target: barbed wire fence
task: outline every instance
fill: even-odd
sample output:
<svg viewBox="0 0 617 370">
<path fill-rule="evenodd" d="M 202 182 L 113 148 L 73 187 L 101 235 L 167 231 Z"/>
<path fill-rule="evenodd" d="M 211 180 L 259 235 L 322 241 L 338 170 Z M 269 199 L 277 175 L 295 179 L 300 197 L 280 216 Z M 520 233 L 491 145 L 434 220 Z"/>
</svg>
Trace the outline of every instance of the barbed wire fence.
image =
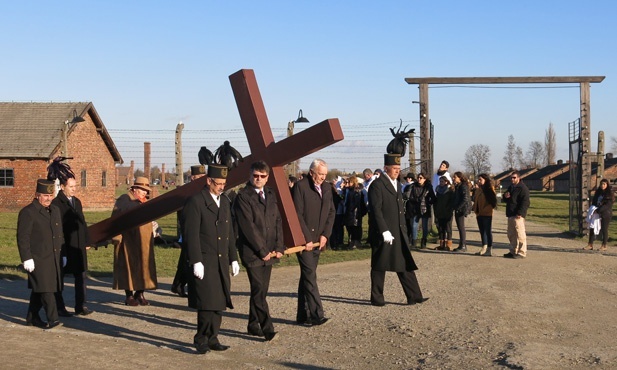
<svg viewBox="0 0 617 370">
<path fill-rule="evenodd" d="M 322 149 L 300 160 L 300 171 L 306 171 L 313 158 L 321 158 L 329 164 L 329 168 L 348 173 L 354 172 L 358 173 L 367 168 L 375 169 L 383 167 L 383 158 L 388 142 L 393 138 L 390 132 L 391 127 L 396 131 L 401 123 L 401 120 L 369 124 L 341 124 L 344 140 Z M 151 146 L 150 162 L 152 167 L 156 166 L 160 169 L 164 163 L 166 172 L 175 173 L 175 127 L 169 129 L 159 130 L 124 129 L 107 129 L 124 160 L 125 167 L 133 160 L 137 169 L 144 169 L 144 143 L 149 142 Z M 183 171 L 187 171 L 192 164 L 198 164 L 198 153 L 201 147 L 205 146 L 213 152 L 226 140 L 244 156 L 250 155 L 250 150 L 244 129 L 240 126 L 216 129 L 201 129 L 185 124 L 182 134 Z M 287 136 L 287 127 L 271 127 L 276 143 Z M 402 125 L 408 130 L 413 128 L 418 132 L 419 120 L 403 120 Z M 312 126 L 312 124 L 295 123 L 294 133 L 296 134 Z M 409 167 L 409 146 L 401 164 L 402 169 Z M 415 158 L 419 160 L 419 137 L 417 133 L 414 137 L 416 152 Z"/>
</svg>

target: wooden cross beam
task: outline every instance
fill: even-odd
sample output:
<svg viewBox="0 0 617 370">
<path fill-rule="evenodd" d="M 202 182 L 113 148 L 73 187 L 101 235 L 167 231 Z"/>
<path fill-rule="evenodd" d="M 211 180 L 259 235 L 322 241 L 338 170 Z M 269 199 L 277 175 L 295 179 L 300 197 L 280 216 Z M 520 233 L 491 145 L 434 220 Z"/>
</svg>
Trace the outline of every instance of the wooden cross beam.
<svg viewBox="0 0 617 370">
<path fill-rule="evenodd" d="M 227 188 L 234 187 L 248 180 L 250 164 L 257 160 L 263 160 L 271 166 L 271 175 L 268 184 L 274 188 L 279 198 L 279 205 L 282 218 L 286 246 L 299 246 L 306 243 L 302 232 L 283 168 L 283 166 L 341 140 L 344 138 L 338 119 L 328 119 L 297 134 L 275 143 L 258 87 L 253 70 L 243 69 L 231 75 L 230 80 L 242 122 L 247 135 L 252 154 L 245 157 L 239 166 L 230 171 L 227 180 Z M 118 214 L 89 227 L 90 237 L 93 244 L 107 240 L 127 229 L 149 222 L 181 209 L 188 198 L 202 189 L 206 184 L 206 177 L 203 177 L 153 199 L 138 207 Z"/>
</svg>

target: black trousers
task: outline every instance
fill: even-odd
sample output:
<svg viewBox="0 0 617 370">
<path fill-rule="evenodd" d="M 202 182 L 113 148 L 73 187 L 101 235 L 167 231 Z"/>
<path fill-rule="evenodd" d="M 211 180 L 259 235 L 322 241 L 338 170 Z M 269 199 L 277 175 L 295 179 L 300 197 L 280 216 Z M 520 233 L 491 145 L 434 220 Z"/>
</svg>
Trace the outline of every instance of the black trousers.
<svg viewBox="0 0 617 370">
<path fill-rule="evenodd" d="M 320 255 L 320 251 L 316 248 L 311 251 L 305 251 L 296 254 L 299 262 L 301 271 L 298 288 L 298 300 L 296 320 L 303 322 L 309 319 L 317 321 L 324 317 L 323 308 L 317 283 L 317 274 L 316 272 Z"/>
<path fill-rule="evenodd" d="M 401 272 L 396 272 L 403 289 L 408 302 L 416 301 L 423 298 L 416 276 L 414 271 L 405 271 Z M 384 304 L 385 301 L 383 293 L 385 280 L 385 275 L 386 271 L 379 271 L 371 269 L 371 303 L 378 304 Z"/>
<path fill-rule="evenodd" d="M 76 312 L 83 310 L 86 298 L 86 278 L 86 272 L 72 274 L 74 275 L 75 290 L 75 304 L 74 308 Z M 56 302 L 56 306 L 58 310 L 66 310 L 65 303 L 63 298 L 64 284 L 64 278 L 62 284 L 62 291 L 55 292 L 54 294 Z"/>
<path fill-rule="evenodd" d="M 463 215 L 456 215 L 456 213 L 454 217 L 455 219 L 456 225 L 459 232 L 459 246 L 465 246 L 466 244 L 466 237 L 465 220 L 465 216 Z"/>
<path fill-rule="evenodd" d="M 177 270 L 173 281 L 172 286 L 179 286 L 183 287 L 187 285 L 188 281 L 189 274 L 187 257 L 187 253 L 185 243 L 182 243 L 181 249 L 177 266 Z"/>
<path fill-rule="evenodd" d="M 197 315 L 197 332 L 194 338 L 194 344 L 201 344 L 214 345 L 219 343 L 218 336 L 222 321 L 222 312 L 218 311 L 198 310 Z"/>
<path fill-rule="evenodd" d="M 274 333 L 274 328 L 270 314 L 268 304 L 266 299 L 269 287 L 270 279 L 271 277 L 272 265 L 263 266 L 247 267 L 246 268 L 247 273 L 250 284 L 250 295 L 249 310 L 248 327 L 256 329 L 261 328 L 264 333 Z"/>
<path fill-rule="evenodd" d="M 58 321 L 58 313 L 55 300 L 54 293 L 52 292 L 45 292 L 41 293 L 32 291 L 30 297 L 29 307 L 28 308 L 27 319 L 32 319 L 32 317 L 40 317 L 39 312 L 41 308 L 44 308 L 48 322 Z"/>
</svg>

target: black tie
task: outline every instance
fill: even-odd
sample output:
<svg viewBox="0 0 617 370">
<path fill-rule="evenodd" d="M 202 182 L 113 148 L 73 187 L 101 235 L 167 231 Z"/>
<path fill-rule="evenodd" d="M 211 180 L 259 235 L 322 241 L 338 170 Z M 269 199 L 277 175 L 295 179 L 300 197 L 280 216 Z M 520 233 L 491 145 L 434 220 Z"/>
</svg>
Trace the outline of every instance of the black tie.
<svg viewBox="0 0 617 370">
<path fill-rule="evenodd" d="M 264 205 L 265 203 L 265 195 L 263 191 L 259 191 L 260 200 Z"/>
</svg>

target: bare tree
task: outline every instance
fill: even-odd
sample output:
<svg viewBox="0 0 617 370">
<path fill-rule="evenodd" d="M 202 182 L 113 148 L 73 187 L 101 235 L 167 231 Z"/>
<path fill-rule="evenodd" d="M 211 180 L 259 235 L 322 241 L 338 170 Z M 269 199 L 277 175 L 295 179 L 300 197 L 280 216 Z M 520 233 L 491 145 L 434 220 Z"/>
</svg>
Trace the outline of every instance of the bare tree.
<svg viewBox="0 0 617 370">
<path fill-rule="evenodd" d="M 526 163 L 528 166 L 537 168 L 541 167 L 545 160 L 546 155 L 543 144 L 539 141 L 532 141 L 529 146 L 526 156 Z"/>
<path fill-rule="evenodd" d="M 491 169 L 490 158 L 490 148 L 486 145 L 480 144 L 476 144 L 469 147 L 465 152 L 464 159 L 462 163 L 465 168 L 467 173 L 473 174 L 473 179 L 476 180 L 478 175 L 482 173 L 490 173 Z"/>
<path fill-rule="evenodd" d="M 546 165 L 556 164 L 556 135 L 552 121 L 546 131 L 544 147 L 546 158 Z"/>
<path fill-rule="evenodd" d="M 520 167 L 524 165 L 523 152 L 521 148 L 516 145 L 513 135 L 508 135 L 508 143 L 504 155 L 502 163 L 504 167 L 503 170 L 515 169 Z"/>
</svg>

